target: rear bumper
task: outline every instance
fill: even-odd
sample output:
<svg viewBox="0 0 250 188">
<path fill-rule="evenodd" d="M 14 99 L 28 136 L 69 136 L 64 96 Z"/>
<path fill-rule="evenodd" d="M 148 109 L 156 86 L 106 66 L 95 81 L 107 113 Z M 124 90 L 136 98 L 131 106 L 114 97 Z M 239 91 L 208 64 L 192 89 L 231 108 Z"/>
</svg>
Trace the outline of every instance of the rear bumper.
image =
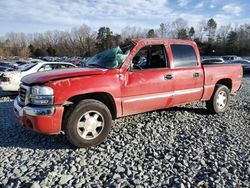
<svg viewBox="0 0 250 188">
<path fill-rule="evenodd" d="M 14 111 L 20 123 L 26 128 L 40 133 L 49 134 L 57 134 L 61 132 L 61 128 L 63 113 L 64 108 L 61 106 L 40 107 L 22 106 L 18 103 L 18 99 L 16 98 L 14 102 Z"/>
</svg>

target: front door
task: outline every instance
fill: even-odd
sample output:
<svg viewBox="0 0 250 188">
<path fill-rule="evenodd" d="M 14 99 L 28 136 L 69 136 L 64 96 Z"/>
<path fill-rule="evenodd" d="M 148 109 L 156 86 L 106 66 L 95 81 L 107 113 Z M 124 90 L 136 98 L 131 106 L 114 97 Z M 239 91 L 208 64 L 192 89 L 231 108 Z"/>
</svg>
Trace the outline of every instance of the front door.
<svg viewBox="0 0 250 188">
<path fill-rule="evenodd" d="M 123 115 L 128 115 L 140 113 L 153 110 L 165 108 L 171 106 L 172 102 L 173 86 L 173 80 L 166 78 L 171 75 L 171 71 L 168 67 L 168 63 L 167 59 L 166 52 L 164 45 L 154 45 L 150 46 L 146 46 L 139 50 L 133 58 L 130 68 L 125 74 L 124 83 L 121 89 L 122 99 Z"/>
</svg>

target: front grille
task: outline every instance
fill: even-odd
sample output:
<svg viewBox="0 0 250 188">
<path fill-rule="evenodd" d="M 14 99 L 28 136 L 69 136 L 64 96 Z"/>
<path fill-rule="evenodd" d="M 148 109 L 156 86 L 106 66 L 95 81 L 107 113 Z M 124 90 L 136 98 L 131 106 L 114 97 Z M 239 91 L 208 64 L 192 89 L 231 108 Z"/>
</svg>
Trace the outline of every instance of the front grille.
<svg viewBox="0 0 250 188">
<path fill-rule="evenodd" d="M 29 87 L 27 86 L 21 85 L 19 89 L 19 97 L 20 101 L 22 104 L 26 104 L 27 102 L 27 100 L 29 92 Z"/>
<path fill-rule="evenodd" d="M 20 86 L 19 92 L 20 102 L 25 103 L 26 96 L 27 90 L 25 88 L 21 87 Z"/>
</svg>

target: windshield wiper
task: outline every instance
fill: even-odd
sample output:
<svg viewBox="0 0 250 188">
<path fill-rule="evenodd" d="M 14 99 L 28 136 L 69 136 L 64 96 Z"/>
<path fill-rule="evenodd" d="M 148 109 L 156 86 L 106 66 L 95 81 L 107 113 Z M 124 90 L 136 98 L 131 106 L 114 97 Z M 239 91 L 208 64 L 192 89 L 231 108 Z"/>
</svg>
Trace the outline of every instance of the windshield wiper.
<svg viewBox="0 0 250 188">
<path fill-rule="evenodd" d="M 94 67 L 103 68 L 107 68 L 105 67 L 104 67 L 98 64 L 93 63 L 91 64 L 86 65 L 89 67 Z"/>
</svg>

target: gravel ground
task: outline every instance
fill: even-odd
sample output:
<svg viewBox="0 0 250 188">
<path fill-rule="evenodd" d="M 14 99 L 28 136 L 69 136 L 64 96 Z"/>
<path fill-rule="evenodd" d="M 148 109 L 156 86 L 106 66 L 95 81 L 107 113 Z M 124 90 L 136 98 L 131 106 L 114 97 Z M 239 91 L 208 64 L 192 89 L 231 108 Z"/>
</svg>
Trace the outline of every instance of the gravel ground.
<svg viewBox="0 0 250 188">
<path fill-rule="evenodd" d="M 0 103 L 0 187 L 31 187 L 35 188 L 44 187 L 134 187 L 178 187 L 182 188 L 189 187 L 250 187 L 250 84 L 250 76 L 244 78 L 244 88 L 232 99 L 229 111 L 221 115 L 214 115 L 208 114 L 203 104 L 201 103 L 127 117 L 114 121 L 114 126 L 108 139 L 99 146 L 89 149 L 74 149 L 67 141 L 63 135 L 51 136 L 42 135 L 23 129 L 16 120 L 12 111 L 13 100 L 8 97 L 1 97 Z"/>
</svg>

